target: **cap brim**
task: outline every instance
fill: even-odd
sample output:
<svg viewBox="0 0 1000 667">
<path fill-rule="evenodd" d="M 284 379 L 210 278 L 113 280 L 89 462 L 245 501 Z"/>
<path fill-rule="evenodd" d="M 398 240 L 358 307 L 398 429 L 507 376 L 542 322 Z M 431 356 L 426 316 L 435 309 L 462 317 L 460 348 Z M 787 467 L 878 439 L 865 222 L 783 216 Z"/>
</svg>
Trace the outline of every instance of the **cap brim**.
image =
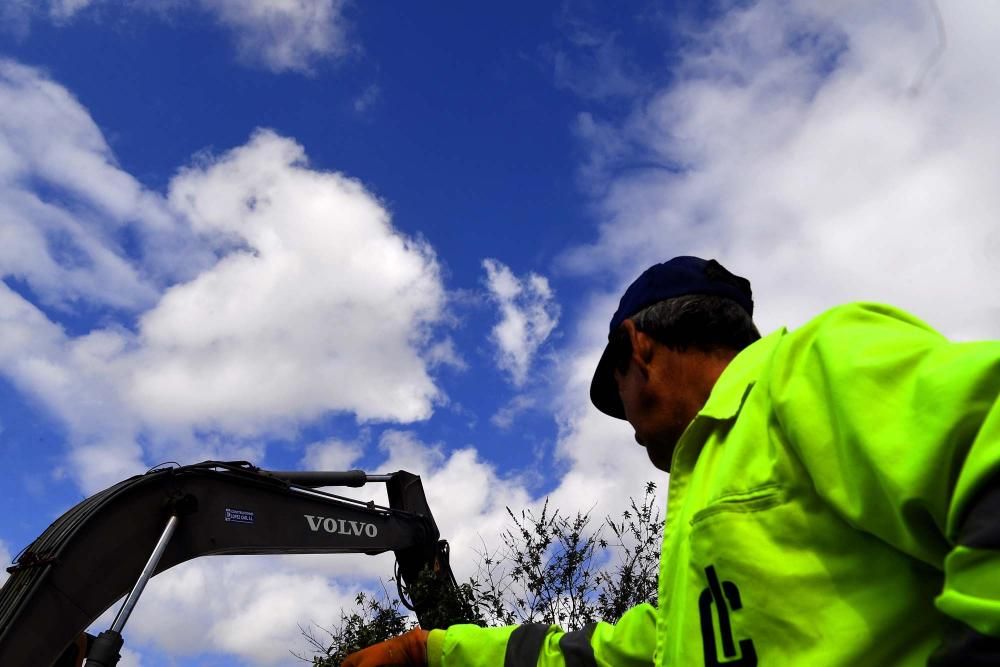
<svg viewBox="0 0 1000 667">
<path fill-rule="evenodd" d="M 614 378 L 614 362 L 610 344 L 605 347 L 593 376 L 590 389 L 590 398 L 596 408 L 607 415 L 620 419 L 625 419 L 625 414 L 618 390 L 617 384 Z"/>
</svg>

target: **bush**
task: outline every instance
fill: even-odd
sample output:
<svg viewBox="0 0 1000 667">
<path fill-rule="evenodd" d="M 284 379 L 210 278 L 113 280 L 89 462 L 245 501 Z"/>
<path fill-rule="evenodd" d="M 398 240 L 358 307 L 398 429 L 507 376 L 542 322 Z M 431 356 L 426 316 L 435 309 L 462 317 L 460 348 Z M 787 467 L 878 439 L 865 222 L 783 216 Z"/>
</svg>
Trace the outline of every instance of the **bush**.
<svg viewBox="0 0 1000 667">
<path fill-rule="evenodd" d="M 333 629 L 321 629 L 328 637 L 324 639 L 317 637 L 311 630 L 303 629 L 303 634 L 316 652 L 311 659 L 313 665 L 317 667 L 338 667 L 348 655 L 371 645 L 400 634 L 412 627 L 407 615 L 401 608 L 398 600 L 390 598 L 384 590 L 381 598 L 360 593 L 355 597 L 356 609 L 349 614 L 342 613 L 340 625 Z M 296 654 L 296 656 L 304 660 L 310 659 Z"/>
</svg>

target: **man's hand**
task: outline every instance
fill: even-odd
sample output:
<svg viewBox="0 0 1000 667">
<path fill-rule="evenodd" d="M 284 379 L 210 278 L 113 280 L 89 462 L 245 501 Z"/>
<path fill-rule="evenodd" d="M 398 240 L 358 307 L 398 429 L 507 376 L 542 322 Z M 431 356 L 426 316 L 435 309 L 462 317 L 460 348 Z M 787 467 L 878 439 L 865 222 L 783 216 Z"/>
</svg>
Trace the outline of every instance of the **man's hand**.
<svg viewBox="0 0 1000 667">
<path fill-rule="evenodd" d="M 352 654 L 346 658 L 340 667 L 375 667 L 395 665 L 427 665 L 427 639 L 429 632 L 418 627 L 399 636 L 374 645 Z"/>
</svg>

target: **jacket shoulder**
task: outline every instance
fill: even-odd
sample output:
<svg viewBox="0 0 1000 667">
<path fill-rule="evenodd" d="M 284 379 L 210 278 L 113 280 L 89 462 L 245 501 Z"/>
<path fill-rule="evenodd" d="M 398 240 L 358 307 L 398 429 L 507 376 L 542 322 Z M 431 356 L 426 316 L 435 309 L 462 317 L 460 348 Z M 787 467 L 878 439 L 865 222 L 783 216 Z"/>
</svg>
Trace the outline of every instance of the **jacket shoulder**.
<svg viewBox="0 0 1000 667">
<path fill-rule="evenodd" d="M 815 317 L 789 334 L 791 339 L 826 338 L 832 336 L 849 336 L 861 334 L 876 335 L 880 333 L 889 334 L 913 333 L 921 335 L 930 334 L 940 338 L 944 338 L 925 321 L 899 308 L 886 304 L 874 302 L 853 302 L 834 307 Z"/>
</svg>

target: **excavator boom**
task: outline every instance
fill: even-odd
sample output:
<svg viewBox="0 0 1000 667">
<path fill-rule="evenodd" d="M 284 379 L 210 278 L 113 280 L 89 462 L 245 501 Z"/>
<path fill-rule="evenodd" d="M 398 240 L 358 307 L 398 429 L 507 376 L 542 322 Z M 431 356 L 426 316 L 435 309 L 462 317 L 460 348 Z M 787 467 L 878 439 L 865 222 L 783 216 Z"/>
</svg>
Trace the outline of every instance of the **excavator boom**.
<svg viewBox="0 0 1000 667">
<path fill-rule="evenodd" d="M 423 568 L 431 568 L 442 580 L 455 584 L 447 560 L 438 557 L 446 552 L 426 502 L 419 477 L 402 471 L 383 476 L 366 476 L 363 471 L 294 473 L 266 472 L 243 462 L 210 462 L 159 470 L 124 480 L 80 502 L 63 515 L 19 555 L 0 594 L 0 666 L 51 665 L 71 642 L 108 608 L 132 589 L 171 518 L 175 517 L 169 539 L 153 569 L 154 575 L 198 556 L 230 554 L 353 553 L 375 554 L 394 551 L 402 581 L 412 583 Z M 371 480 L 387 483 L 390 507 L 354 501 L 310 488 L 335 484 L 358 486 Z"/>
</svg>

